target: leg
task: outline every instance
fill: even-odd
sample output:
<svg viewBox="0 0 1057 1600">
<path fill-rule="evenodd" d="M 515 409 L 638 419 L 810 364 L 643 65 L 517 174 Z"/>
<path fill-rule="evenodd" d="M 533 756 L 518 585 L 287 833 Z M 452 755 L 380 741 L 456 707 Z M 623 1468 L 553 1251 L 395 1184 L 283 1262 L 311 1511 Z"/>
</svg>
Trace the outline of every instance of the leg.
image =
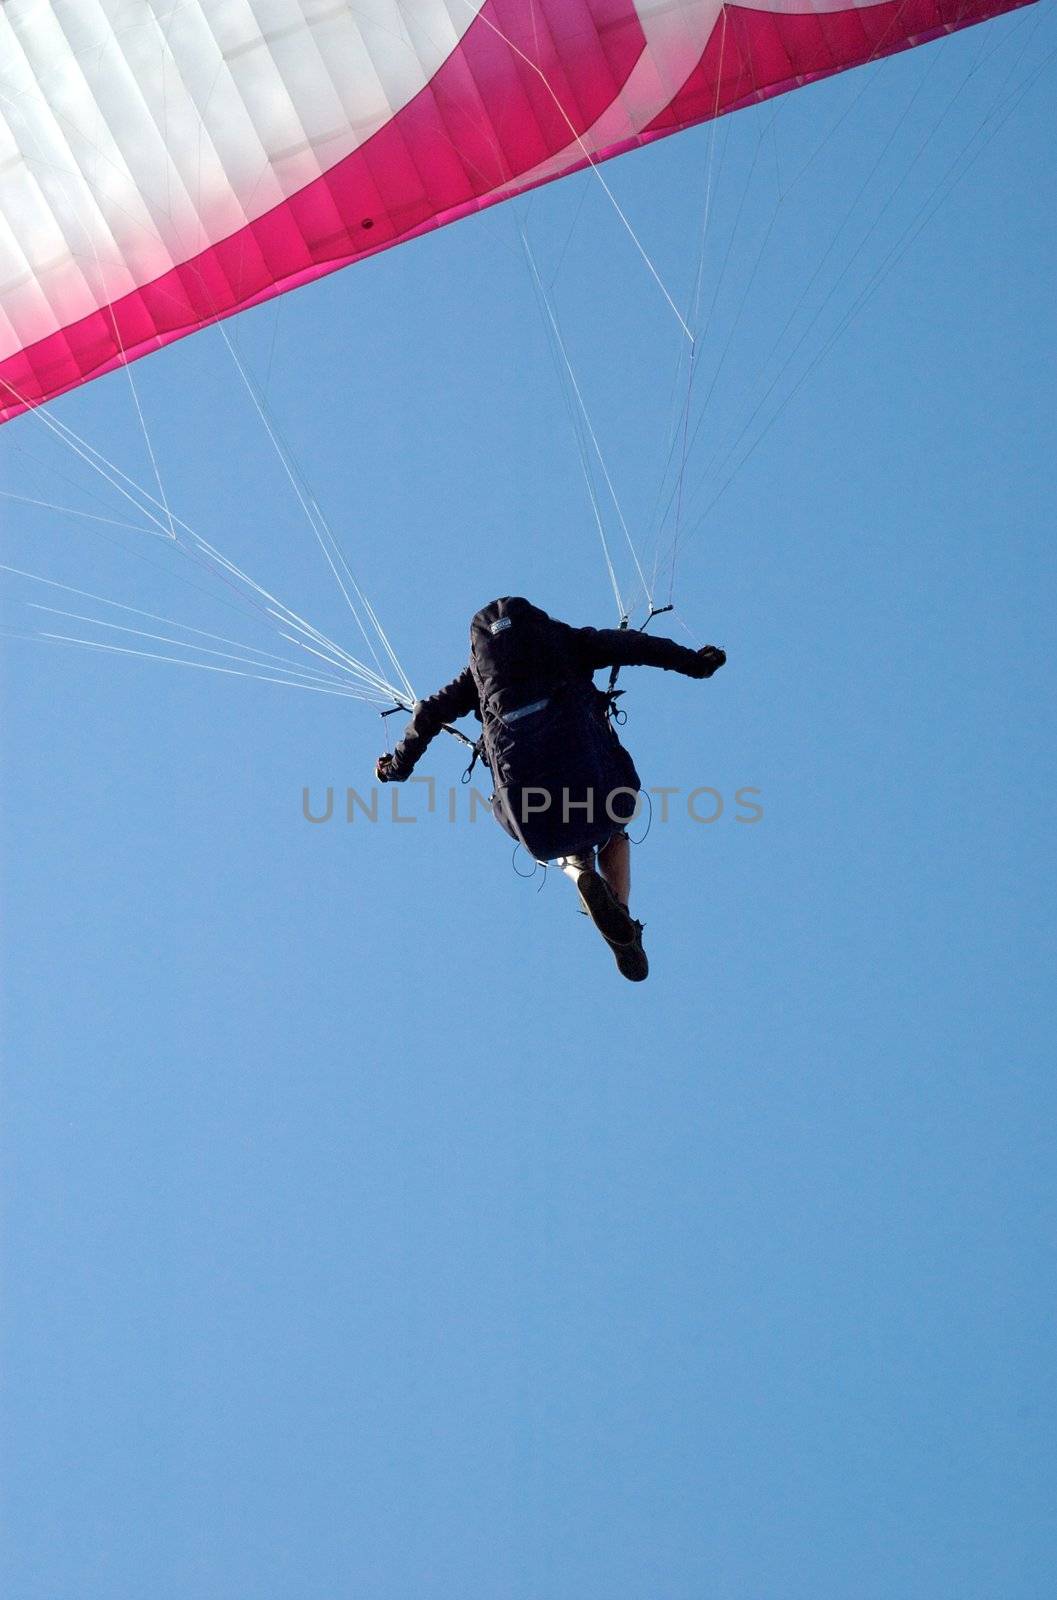
<svg viewBox="0 0 1057 1600">
<path fill-rule="evenodd" d="M 597 870 L 595 850 L 591 850 L 582 854 L 557 858 L 562 870 L 576 886 L 582 907 L 605 938 L 622 943 L 634 936 L 634 925 L 625 905 L 615 893 L 609 874 L 604 875 Z M 625 857 L 623 877 L 618 880 L 626 891 L 628 886 L 628 869 Z"/>
<path fill-rule="evenodd" d="M 598 852 L 598 867 L 620 904 L 626 908 L 630 898 L 630 842 L 625 832 L 621 831 L 614 834 Z"/>
<path fill-rule="evenodd" d="M 558 858 L 561 869 L 576 885 L 582 907 L 611 947 L 621 974 L 633 982 L 645 979 L 649 970 L 641 939 L 642 925 L 630 916 L 627 907 L 627 897 L 630 891 L 630 840 L 622 831 L 611 837 L 598 853 L 599 872 L 595 870 L 595 851 L 578 856 Z"/>
<path fill-rule="evenodd" d="M 642 981 L 648 976 L 649 967 L 642 943 L 642 924 L 630 916 L 627 909 L 630 892 L 630 841 L 626 833 L 622 830 L 613 835 L 598 852 L 598 869 L 608 886 L 614 900 L 620 905 L 628 919 L 629 937 L 608 941 L 615 957 L 621 974 L 631 981 Z"/>
<path fill-rule="evenodd" d="M 583 872 L 593 872 L 595 868 L 595 854 L 594 849 L 579 855 L 560 857 L 557 862 L 563 872 L 576 884 Z"/>
</svg>

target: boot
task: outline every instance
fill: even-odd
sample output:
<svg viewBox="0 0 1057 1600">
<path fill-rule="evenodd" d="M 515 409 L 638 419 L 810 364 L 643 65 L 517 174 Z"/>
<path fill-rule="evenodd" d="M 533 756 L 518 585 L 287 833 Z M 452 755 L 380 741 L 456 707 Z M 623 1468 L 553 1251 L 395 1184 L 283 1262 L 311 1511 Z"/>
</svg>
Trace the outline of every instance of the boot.
<svg viewBox="0 0 1057 1600">
<path fill-rule="evenodd" d="M 577 873 L 576 885 L 583 908 L 606 940 L 611 943 L 623 945 L 634 939 L 636 926 L 627 909 L 616 897 L 606 880 L 592 866 Z"/>
<path fill-rule="evenodd" d="M 643 923 L 629 916 L 628 920 L 632 929 L 632 937 L 624 941 L 607 938 L 608 943 L 614 955 L 618 968 L 623 976 L 630 981 L 637 982 L 645 980 L 649 971 L 649 966 L 642 942 Z"/>
</svg>

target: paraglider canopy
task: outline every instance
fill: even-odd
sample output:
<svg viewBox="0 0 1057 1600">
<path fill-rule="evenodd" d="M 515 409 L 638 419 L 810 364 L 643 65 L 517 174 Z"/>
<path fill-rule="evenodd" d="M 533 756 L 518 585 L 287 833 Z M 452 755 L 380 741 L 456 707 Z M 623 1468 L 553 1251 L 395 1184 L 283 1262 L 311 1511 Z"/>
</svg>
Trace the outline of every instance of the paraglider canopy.
<svg viewBox="0 0 1057 1600">
<path fill-rule="evenodd" d="M 0 99 L 0 421 L 214 320 L 546 181 L 731 110 L 1015 8 L 1028 0 L 758 0 L 750 6 L 723 7 L 714 0 L 532 0 L 376 0 L 355 7 L 305 6 L 292 0 L 189 0 L 160 23 L 148 0 L 8 0 L 0 9 L 0 51 L 5 93 Z"/>
</svg>

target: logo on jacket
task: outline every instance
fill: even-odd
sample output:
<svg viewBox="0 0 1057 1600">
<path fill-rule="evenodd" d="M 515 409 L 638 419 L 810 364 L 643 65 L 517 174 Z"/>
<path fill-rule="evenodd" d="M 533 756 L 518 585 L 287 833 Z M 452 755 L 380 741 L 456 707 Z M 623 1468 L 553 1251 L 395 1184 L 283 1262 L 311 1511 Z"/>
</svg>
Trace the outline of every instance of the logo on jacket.
<svg viewBox="0 0 1057 1600">
<path fill-rule="evenodd" d="M 497 619 L 490 624 L 490 632 L 493 636 L 512 626 L 512 619 L 504 616 Z"/>
</svg>

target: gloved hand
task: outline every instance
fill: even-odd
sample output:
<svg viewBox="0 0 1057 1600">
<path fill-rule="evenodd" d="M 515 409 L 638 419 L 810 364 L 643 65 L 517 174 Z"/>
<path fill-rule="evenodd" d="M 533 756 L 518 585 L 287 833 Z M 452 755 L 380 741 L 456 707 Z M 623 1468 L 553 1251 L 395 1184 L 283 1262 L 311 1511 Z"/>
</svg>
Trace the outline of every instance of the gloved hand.
<svg viewBox="0 0 1057 1600">
<path fill-rule="evenodd" d="M 380 756 L 376 761 L 375 774 L 377 781 L 384 783 L 392 781 L 404 781 L 391 771 L 393 756 L 389 752 Z"/>
<path fill-rule="evenodd" d="M 711 645 L 707 645 L 696 652 L 699 665 L 695 676 L 704 679 L 710 678 L 727 660 L 726 653 L 722 648 Z"/>
</svg>

